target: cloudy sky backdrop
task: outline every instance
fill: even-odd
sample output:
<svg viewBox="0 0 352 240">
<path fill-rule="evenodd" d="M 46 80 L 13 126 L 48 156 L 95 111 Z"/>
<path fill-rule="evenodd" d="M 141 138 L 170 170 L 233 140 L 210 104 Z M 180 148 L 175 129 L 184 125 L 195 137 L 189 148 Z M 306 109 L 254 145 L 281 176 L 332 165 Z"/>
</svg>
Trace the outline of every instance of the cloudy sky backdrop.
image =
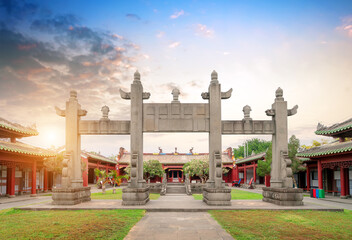
<svg viewBox="0 0 352 240">
<path fill-rule="evenodd" d="M 152 93 L 148 102 L 170 102 L 172 98 L 171 91 L 175 86 L 181 90 L 180 102 L 204 102 L 200 95 L 209 88 L 211 70 L 217 70 L 223 91 L 233 88 L 232 98 L 222 101 L 222 120 L 237 120 L 243 118 L 242 107 L 248 104 L 252 107 L 251 118 L 256 119 L 271 119 L 265 115 L 265 110 L 270 108 L 275 96 L 275 90 L 280 86 L 284 91 L 284 97 L 290 107 L 299 104 L 298 114 L 289 118 L 289 134 L 295 134 L 303 144 L 310 144 L 313 139 L 321 139 L 313 134 L 319 122 L 329 125 L 352 117 L 351 99 L 352 93 L 352 1 L 166 1 L 59 1 L 0 1 L 0 117 L 25 125 L 36 124 L 40 135 L 22 141 L 43 147 L 64 145 L 64 119 L 56 115 L 54 105 L 63 109 L 71 89 L 77 90 L 79 102 L 89 113 L 84 119 L 98 119 L 102 116 L 100 110 L 103 105 L 110 106 L 110 119 L 128 120 L 130 116 L 130 102 L 120 99 L 119 88 L 129 91 L 135 69 L 139 69 L 144 90 Z M 144 134 L 144 152 L 157 152 L 159 146 L 166 152 L 172 152 L 176 146 L 179 152 L 187 152 L 193 146 L 195 152 L 208 152 L 208 134 Z M 116 154 L 121 146 L 129 149 L 129 136 L 82 136 L 82 148 L 91 151 L 99 151 L 104 155 Z M 234 147 L 255 136 L 223 136 L 223 148 Z M 268 135 L 259 138 L 270 139 Z"/>
</svg>

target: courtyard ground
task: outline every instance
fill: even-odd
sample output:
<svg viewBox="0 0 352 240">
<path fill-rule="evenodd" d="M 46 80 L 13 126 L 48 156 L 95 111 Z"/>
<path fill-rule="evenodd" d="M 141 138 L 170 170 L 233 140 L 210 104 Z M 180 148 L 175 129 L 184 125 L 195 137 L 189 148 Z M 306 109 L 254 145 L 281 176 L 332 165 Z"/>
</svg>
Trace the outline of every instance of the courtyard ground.
<svg viewBox="0 0 352 240">
<path fill-rule="evenodd" d="M 10 209 L 0 211 L 0 238 L 3 239 L 86 239 L 123 239 L 127 234 L 132 226 L 136 224 L 145 214 L 145 210 L 85 210 L 63 211 L 27 211 Z"/>
<path fill-rule="evenodd" d="M 209 212 L 220 225 L 236 239 L 321 239 L 352 239 L 352 211 L 346 210 L 342 212 L 312 211 L 307 210 L 285 211 L 250 210 L 246 211 L 235 211 L 211 210 Z"/>
</svg>

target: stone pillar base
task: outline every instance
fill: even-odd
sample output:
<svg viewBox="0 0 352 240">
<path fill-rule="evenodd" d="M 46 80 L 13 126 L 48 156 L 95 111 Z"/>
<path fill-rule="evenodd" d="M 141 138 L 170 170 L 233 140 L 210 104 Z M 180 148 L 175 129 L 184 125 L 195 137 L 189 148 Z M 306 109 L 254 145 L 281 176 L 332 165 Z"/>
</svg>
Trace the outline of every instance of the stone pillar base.
<svg viewBox="0 0 352 240">
<path fill-rule="evenodd" d="M 122 205 L 145 205 L 149 200 L 149 186 L 145 187 L 139 188 L 128 188 L 130 187 L 124 188 L 122 190 Z"/>
<path fill-rule="evenodd" d="M 30 197 L 36 197 L 38 195 L 36 194 L 30 194 Z"/>
<path fill-rule="evenodd" d="M 279 188 L 265 187 L 261 190 L 263 190 L 263 201 L 271 203 L 282 206 L 299 206 L 303 205 L 303 189 L 289 188 Z"/>
<path fill-rule="evenodd" d="M 53 188 L 52 191 L 52 197 L 53 201 L 52 204 L 55 205 L 74 205 L 91 200 L 90 195 L 91 195 L 90 191 L 90 187 L 80 187 L 78 188 Z"/>
<path fill-rule="evenodd" d="M 8 198 L 15 198 L 15 195 L 7 195 Z"/>
<path fill-rule="evenodd" d="M 204 187 L 203 190 L 203 200 L 207 205 L 218 206 L 230 206 L 231 204 L 231 189 L 229 188 L 214 188 Z"/>
</svg>

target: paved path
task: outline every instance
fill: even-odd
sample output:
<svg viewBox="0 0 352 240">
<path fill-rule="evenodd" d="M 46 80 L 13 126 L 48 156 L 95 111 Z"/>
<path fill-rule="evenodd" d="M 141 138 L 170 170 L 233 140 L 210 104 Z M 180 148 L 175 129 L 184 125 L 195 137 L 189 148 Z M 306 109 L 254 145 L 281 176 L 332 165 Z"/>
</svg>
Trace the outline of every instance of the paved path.
<svg viewBox="0 0 352 240">
<path fill-rule="evenodd" d="M 125 238 L 125 240 L 152 240 L 167 239 L 184 240 L 182 239 L 194 240 L 203 239 L 201 240 L 233 239 L 211 216 L 208 212 L 170 212 L 166 213 L 158 212 L 147 212 L 145 216 L 133 227 Z"/>
<path fill-rule="evenodd" d="M 258 200 L 231 200 L 231 206 L 210 206 L 200 200 L 195 200 L 192 196 L 188 196 L 184 194 L 177 195 L 173 194 L 171 195 L 162 196 L 158 199 L 149 201 L 146 205 L 136 206 L 126 206 L 122 205 L 122 200 L 96 200 L 94 199 L 90 201 L 75 205 L 53 205 L 49 202 L 19 207 L 20 209 L 31 210 L 42 210 L 65 209 L 69 210 L 74 209 L 145 209 L 150 212 L 198 212 L 210 210 L 247 210 L 252 209 L 275 210 L 296 210 L 300 209 L 311 210 L 327 210 L 342 209 L 341 207 L 330 205 L 325 205 L 315 202 L 308 202 L 304 201 L 304 206 L 280 206 Z"/>
</svg>

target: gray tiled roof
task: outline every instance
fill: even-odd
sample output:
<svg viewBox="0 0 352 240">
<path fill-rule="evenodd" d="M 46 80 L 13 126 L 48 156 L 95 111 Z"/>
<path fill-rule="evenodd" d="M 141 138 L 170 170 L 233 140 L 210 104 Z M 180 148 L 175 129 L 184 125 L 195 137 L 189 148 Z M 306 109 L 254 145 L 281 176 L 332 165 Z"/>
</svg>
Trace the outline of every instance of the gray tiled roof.
<svg viewBox="0 0 352 240">
<path fill-rule="evenodd" d="M 347 137 L 352 136 L 352 118 L 349 119 L 341 123 L 338 123 L 328 127 L 320 124 L 318 124 L 317 131 L 314 132 L 318 135 L 334 136 L 338 135 L 342 135 L 345 137 Z"/>
<path fill-rule="evenodd" d="M 349 142 L 335 142 L 317 147 L 305 150 L 296 154 L 297 157 L 316 157 L 329 155 L 342 153 L 351 152 L 352 152 L 352 141 L 347 141 Z"/>
<path fill-rule="evenodd" d="M 94 159 L 101 161 L 110 163 L 115 164 L 117 163 L 117 161 L 106 157 L 101 155 L 92 153 L 85 151 L 81 151 L 82 154 Z"/>
<path fill-rule="evenodd" d="M 157 160 L 162 164 L 184 164 L 188 162 L 193 159 L 203 159 L 208 161 L 209 159 L 209 154 L 195 154 L 191 155 L 185 154 L 180 154 L 176 155 L 172 154 L 154 154 L 144 154 L 143 157 L 143 161 L 153 160 Z M 130 162 L 130 153 L 125 153 L 122 157 L 118 162 L 118 163 L 123 164 L 129 164 Z M 226 153 L 222 154 L 222 163 L 225 164 L 231 164 L 234 162 L 233 161 Z"/>
<path fill-rule="evenodd" d="M 243 163 L 256 160 L 260 159 L 265 157 L 266 153 L 264 152 L 265 153 L 261 153 L 251 156 L 241 159 L 236 160 L 236 164 Z"/>
</svg>

